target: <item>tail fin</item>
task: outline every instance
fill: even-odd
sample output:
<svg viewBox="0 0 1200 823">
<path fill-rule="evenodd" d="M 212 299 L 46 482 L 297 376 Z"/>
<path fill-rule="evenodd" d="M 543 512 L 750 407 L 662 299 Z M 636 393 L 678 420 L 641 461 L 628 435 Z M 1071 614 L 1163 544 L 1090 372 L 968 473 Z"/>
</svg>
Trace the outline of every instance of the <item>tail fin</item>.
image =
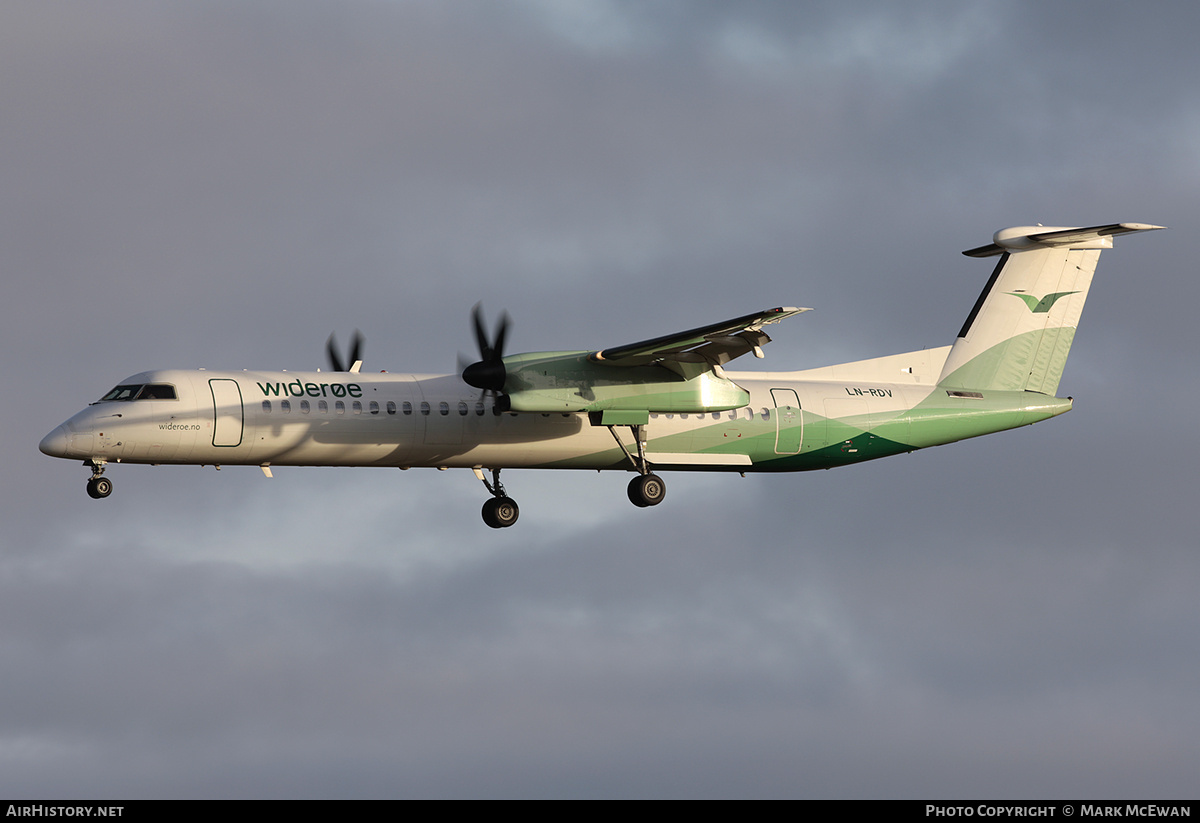
<svg viewBox="0 0 1200 823">
<path fill-rule="evenodd" d="M 962 328 L 945 362 L 938 385 L 948 388 L 1026 391 L 1055 395 L 1101 250 L 1112 247 L 1112 235 L 1163 228 L 1146 224 L 1124 223 L 1085 228 L 1020 227 L 1001 230 L 994 235 L 994 243 L 964 252 L 968 257 L 1000 256 L 997 266 Z"/>
</svg>

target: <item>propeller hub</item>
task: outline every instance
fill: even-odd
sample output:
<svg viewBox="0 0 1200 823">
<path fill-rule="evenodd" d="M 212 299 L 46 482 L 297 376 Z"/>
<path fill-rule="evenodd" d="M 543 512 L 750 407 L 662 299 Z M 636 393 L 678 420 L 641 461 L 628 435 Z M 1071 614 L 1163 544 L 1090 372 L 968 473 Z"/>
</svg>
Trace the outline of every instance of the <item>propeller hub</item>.
<svg viewBox="0 0 1200 823">
<path fill-rule="evenodd" d="M 496 360 L 480 361 L 467 365 L 462 374 L 462 379 L 469 385 L 475 388 L 497 392 L 502 392 L 507 375 L 503 362 Z"/>
<path fill-rule="evenodd" d="M 494 339 L 489 339 L 480 304 L 476 304 L 472 312 L 472 321 L 481 360 L 464 367 L 461 376 L 464 382 L 475 388 L 501 395 L 508 375 L 503 362 L 504 343 L 510 321 L 507 314 L 502 314 L 498 322 Z"/>
</svg>

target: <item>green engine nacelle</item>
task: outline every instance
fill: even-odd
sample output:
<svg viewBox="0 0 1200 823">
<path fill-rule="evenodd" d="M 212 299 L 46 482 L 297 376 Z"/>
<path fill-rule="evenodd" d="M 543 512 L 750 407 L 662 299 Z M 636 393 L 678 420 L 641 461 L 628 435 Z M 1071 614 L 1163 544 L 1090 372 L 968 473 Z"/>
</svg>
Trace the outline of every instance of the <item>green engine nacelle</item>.
<svg viewBox="0 0 1200 823">
<path fill-rule="evenodd" d="M 542 352 L 508 356 L 503 360 L 507 376 L 504 387 L 512 412 L 585 412 L 628 410 L 652 412 L 680 412 L 697 413 L 721 411 L 743 407 L 749 403 L 749 393 L 726 378 L 719 377 L 707 368 L 689 379 L 663 366 L 616 366 L 590 360 L 587 352 Z"/>
</svg>

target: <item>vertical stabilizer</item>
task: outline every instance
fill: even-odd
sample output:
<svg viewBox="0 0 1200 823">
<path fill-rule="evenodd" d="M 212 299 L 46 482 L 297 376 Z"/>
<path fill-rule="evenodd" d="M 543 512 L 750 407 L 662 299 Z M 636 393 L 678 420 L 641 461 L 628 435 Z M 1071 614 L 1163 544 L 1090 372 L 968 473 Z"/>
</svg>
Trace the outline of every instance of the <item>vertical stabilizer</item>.
<svg viewBox="0 0 1200 823">
<path fill-rule="evenodd" d="M 997 231 L 992 244 L 963 252 L 971 257 L 999 256 L 998 264 L 952 346 L 938 383 L 946 388 L 1030 391 L 1053 396 L 1057 390 L 1101 250 L 1112 247 L 1112 235 L 1163 228 L 1146 224 L 1125 223 L 1083 228 L 1019 227 Z"/>
</svg>

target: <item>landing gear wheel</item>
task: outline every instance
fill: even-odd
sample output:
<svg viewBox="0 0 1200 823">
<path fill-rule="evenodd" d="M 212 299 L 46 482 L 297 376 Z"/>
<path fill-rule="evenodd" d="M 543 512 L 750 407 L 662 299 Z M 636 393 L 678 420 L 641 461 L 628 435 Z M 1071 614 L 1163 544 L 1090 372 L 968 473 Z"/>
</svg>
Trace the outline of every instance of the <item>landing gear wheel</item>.
<svg viewBox="0 0 1200 823">
<path fill-rule="evenodd" d="M 635 506 L 642 507 L 654 506 L 662 502 L 665 497 L 666 489 L 665 482 L 655 474 L 638 475 L 630 481 L 628 488 L 628 497 Z"/>
<path fill-rule="evenodd" d="M 519 508 L 515 501 L 506 497 L 494 497 L 486 501 L 482 509 L 482 516 L 484 521 L 489 527 L 497 529 L 512 526 L 517 520 L 519 516 Z"/>
<path fill-rule="evenodd" d="M 87 484 L 87 494 L 94 499 L 102 499 L 107 497 L 112 493 L 113 487 L 112 481 L 102 476 L 90 478 Z"/>
</svg>

